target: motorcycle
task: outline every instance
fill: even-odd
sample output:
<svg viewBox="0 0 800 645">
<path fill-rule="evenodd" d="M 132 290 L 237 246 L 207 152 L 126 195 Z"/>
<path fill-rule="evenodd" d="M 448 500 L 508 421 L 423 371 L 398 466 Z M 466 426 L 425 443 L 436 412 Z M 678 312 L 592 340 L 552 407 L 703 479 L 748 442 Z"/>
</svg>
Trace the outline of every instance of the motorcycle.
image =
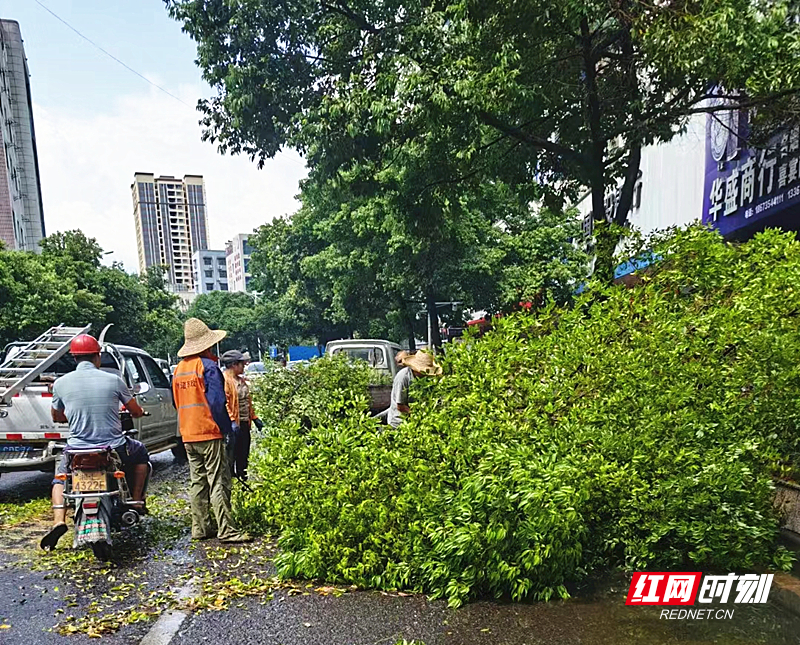
<svg viewBox="0 0 800 645">
<path fill-rule="evenodd" d="M 141 521 L 144 509 L 141 504 L 133 504 L 124 466 L 115 450 L 108 446 L 84 449 L 66 447 L 63 453 L 67 464 L 67 474 L 59 476 L 64 479 L 65 493 L 65 503 L 74 509 L 74 532 L 73 547 L 78 548 L 89 543 L 97 560 L 108 561 L 112 556 L 112 533 L 136 525 Z M 133 430 L 133 421 L 128 412 L 121 412 L 123 431 L 127 434 Z M 149 463 L 143 491 L 145 496 L 153 464 Z"/>
</svg>

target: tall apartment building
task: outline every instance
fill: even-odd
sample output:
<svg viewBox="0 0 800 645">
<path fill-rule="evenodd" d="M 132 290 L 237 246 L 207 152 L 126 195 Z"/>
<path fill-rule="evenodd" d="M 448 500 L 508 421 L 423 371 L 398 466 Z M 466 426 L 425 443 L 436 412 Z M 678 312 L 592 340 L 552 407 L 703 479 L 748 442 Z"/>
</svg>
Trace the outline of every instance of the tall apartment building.
<svg viewBox="0 0 800 645">
<path fill-rule="evenodd" d="M 42 201 L 28 68 L 19 25 L 15 20 L 0 20 L 0 142 L 5 157 L 0 162 L 0 239 L 9 249 L 40 251 L 39 242 L 45 235 Z"/>
<path fill-rule="evenodd" d="M 203 250 L 194 252 L 192 260 L 196 294 L 205 294 L 214 291 L 228 291 L 228 277 L 225 251 L 219 250 Z"/>
<path fill-rule="evenodd" d="M 226 243 L 226 253 L 228 280 L 229 290 L 243 292 L 249 290 L 249 285 L 251 277 L 249 269 L 249 265 L 252 248 L 248 242 L 248 235 L 244 234 L 239 234 Z"/>
<path fill-rule="evenodd" d="M 206 199 L 203 177 L 198 175 L 185 175 L 182 180 L 171 176 L 156 177 L 148 173 L 136 173 L 131 187 L 135 220 L 140 271 L 155 265 L 165 265 L 169 267 L 167 280 L 171 290 L 185 300 L 191 300 L 195 294 L 195 283 L 192 259 L 194 252 L 208 250 L 208 232 Z"/>
</svg>

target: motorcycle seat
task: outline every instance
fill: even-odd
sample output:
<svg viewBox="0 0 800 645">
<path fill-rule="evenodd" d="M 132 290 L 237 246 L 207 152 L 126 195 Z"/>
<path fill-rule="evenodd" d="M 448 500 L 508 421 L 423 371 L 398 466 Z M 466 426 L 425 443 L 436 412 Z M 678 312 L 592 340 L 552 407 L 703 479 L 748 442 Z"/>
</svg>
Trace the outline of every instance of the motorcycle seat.
<svg viewBox="0 0 800 645">
<path fill-rule="evenodd" d="M 111 465 L 112 461 L 111 455 L 113 449 L 109 446 L 83 449 L 66 447 L 64 453 L 69 461 L 71 467 L 81 469 L 106 469 Z"/>
</svg>

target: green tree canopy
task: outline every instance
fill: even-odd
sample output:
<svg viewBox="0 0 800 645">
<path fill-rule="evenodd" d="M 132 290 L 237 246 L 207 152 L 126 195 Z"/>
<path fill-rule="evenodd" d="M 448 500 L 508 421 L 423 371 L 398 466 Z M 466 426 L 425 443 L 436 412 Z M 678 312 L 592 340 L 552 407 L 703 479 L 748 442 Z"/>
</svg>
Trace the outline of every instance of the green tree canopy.
<svg viewBox="0 0 800 645">
<path fill-rule="evenodd" d="M 793 114 L 800 81 L 800 27 L 797 4 L 788 0 L 647 1 L 463 0 L 448 3 L 356 0 L 267 2 L 199 0 L 164 0 L 171 13 L 198 44 L 198 63 L 217 96 L 200 102 L 206 136 L 224 152 L 248 154 L 261 164 L 288 143 L 304 152 L 312 166 L 335 167 L 343 157 L 357 163 L 367 157 L 389 167 L 398 144 L 430 136 L 448 143 L 446 154 L 472 167 L 486 165 L 500 178 L 526 181 L 557 197 L 575 196 L 579 187 L 589 187 L 596 228 L 599 273 L 607 280 L 613 275 L 612 255 L 617 239 L 612 226 L 627 223 L 643 146 L 675 136 L 693 113 L 769 104 L 761 115 Z M 604 202 L 606 187 L 621 182 L 620 201 L 609 211 Z M 498 165 L 498 147 L 509 153 Z"/>
<path fill-rule="evenodd" d="M 105 266 L 100 263 L 104 252 L 95 240 L 77 230 L 56 233 L 42 240 L 42 254 L 0 249 L 0 343 L 32 338 L 52 326 L 62 324 L 77 326 L 91 324 L 96 335 L 109 323 L 113 324 L 106 337 L 109 341 L 146 348 L 159 357 L 175 353 L 181 330 L 175 297 L 166 291 L 163 267 L 152 267 L 142 276 L 127 274 L 120 265 Z"/>
<path fill-rule="evenodd" d="M 220 345 L 221 350 L 236 349 L 250 352 L 252 356 L 257 357 L 259 349 L 259 339 L 262 343 L 262 350 L 266 349 L 267 340 L 259 331 L 260 315 L 252 294 L 240 292 L 213 291 L 209 293 L 200 295 L 194 300 L 183 318 L 198 317 L 213 329 L 224 329 L 229 333 Z"/>
<path fill-rule="evenodd" d="M 524 193 L 475 173 L 456 182 L 450 181 L 453 171 L 437 142 L 408 142 L 395 152 L 392 166 L 383 170 L 367 160 L 329 178 L 324 170 L 314 170 L 302 186 L 302 208 L 290 219 L 271 222 L 250 240 L 256 250 L 252 259 L 253 284 L 273 306 L 273 314 L 298 336 L 311 336 L 322 341 L 347 335 L 414 339 L 428 334 L 419 312 L 435 317 L 437 301 L 462 303 L 456 314 L 466 309 L 509 309 L 523 300 L 566 299 L 587 272 L 585 257 L 571 241 L 578 223 L 545 211 L 534 216 Z M 518 238 L 533 231 L 526 241 Z"/>
</svg>

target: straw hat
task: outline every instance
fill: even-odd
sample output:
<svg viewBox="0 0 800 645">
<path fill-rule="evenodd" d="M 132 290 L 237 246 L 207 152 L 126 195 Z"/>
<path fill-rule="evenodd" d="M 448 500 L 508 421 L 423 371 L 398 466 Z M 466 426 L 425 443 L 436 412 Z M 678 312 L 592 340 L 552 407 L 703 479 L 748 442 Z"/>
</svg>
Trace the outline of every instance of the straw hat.
<svg viewBox="0 0 800 645">
<path fill-rule="evenodd" d="M 204 322 L 196 318 L 190 318 L 185 323 L 184 328 L 185 342 L 182 348 L 178 352 L 178 357 L 183 358 L 199 354 L 215 345 L 223 339 L 228 333 L 223 330 L 210 330 Z"/>
<path fill-rule="evenodd" d="M 421 351 L 411 355 L 407 356 L 402 359 L 402 364 L 412 369 L 413 371 L 428 375 L 441 375 L 442 371 L 442 367 L 436 363 L 432 354 Z"/>
</svg>

